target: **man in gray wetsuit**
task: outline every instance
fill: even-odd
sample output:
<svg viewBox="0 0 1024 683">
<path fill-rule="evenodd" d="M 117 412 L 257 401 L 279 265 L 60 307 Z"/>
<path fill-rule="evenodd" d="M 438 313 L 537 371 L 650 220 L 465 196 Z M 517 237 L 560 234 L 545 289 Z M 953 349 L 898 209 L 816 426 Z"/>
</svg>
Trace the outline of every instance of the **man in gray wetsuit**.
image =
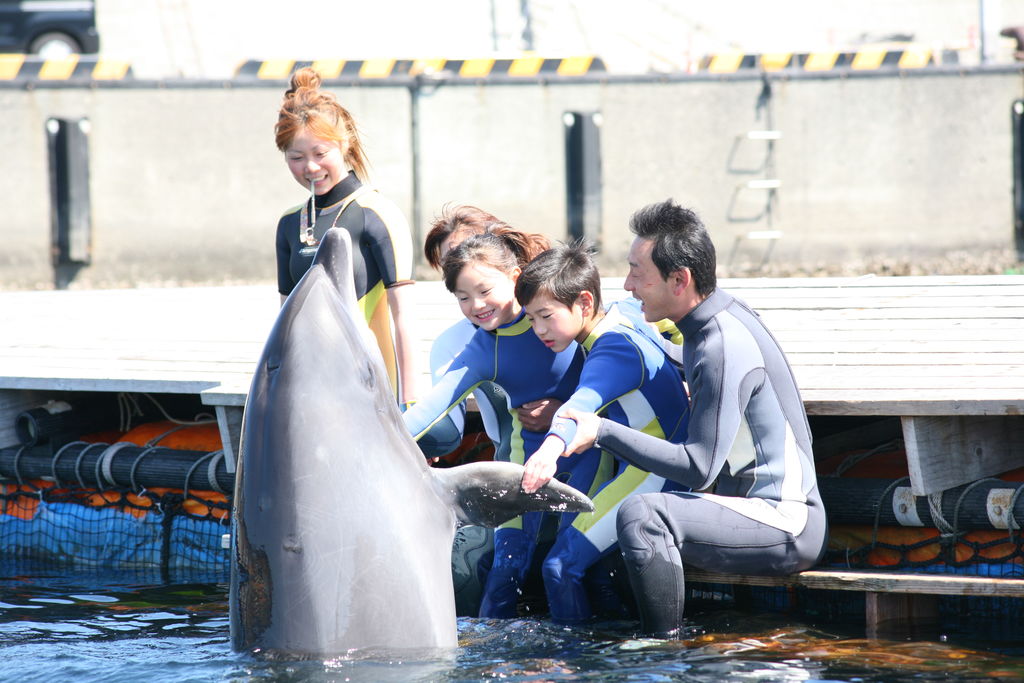
<svg viewBox="0 0 1024 683">
<path fill-rule="evenodd" d="M 690 487 L 693 491 L 633 495 L 622 504 L 617 519 L 618 537 L 646 633 L 670 638 L 683 624 L 684 563 L 709 571 L 781 576 L 814 566 L 824 552 L 828 526 L 817 486 L 808 422 L 794 377 L 781 348 L 753 310 L 716 286 L 715 249 L 703 224 L 693 212 L 668 201 L 639 209 L 629 223 L 636 237 L 631 248 L 625 289 L 641 301 L 646 320 L 674 319 L 683 336 L 683 365 L 692 403 L 688 435 L 683 443 L 674 444 L 589 413 L 572 413 L 579 430 L 566 452 L 579 452 L 594 445 L 638 467 Z"/>
</svg>

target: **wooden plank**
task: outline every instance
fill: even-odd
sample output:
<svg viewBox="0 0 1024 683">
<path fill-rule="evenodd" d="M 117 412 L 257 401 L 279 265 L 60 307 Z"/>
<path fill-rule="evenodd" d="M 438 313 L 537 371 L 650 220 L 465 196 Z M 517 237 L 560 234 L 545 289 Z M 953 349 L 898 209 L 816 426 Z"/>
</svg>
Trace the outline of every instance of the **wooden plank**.
<svg viewBox="0 0 1024 683">
<path fill-rule="evenodd" d="M 820 352 L 785 353 L 792 366 L 895 366 L 916 364 L 925 367 L 936 365 L 984 365 L 1017 366 L 1024 362 L 1024 353 L 1003 353 L 997 354 L 965 352 L 954 353 L 904 354 L 877 353 L 847 354 Z"/>
<path fill-rule="evenodd" d="M 885 286 L 909 288 L 925 286 L 932 288 L 947 288 L 958 289 L 962 287 L 983 284 L 987 286 L 1018 286 L 1024 284 L 1024 277 L 1017 275 L 957 275 L 913 276 L 878 276 L 871 273 L 857 276 L 805 277 L 754 277 L 718 278 L 718 286 L 728 290 L 770 289 L 774 288 L 791 289 L 829 289 L 837 287 L 857 287 L 874 288 Z M 602 277 L 603 287 L 622 289 L 625 277 Z"/>
<path fill-rule="evenodd" d="M 803 364 L 796 368 L 799 380 L 810 380 L 817 385 L 825 387 L 824 382 L 839 382 L 838 386 L 845 386 L 851 382 L 858 382 L 863 387 L 866 381 L 874 386 L 892 384 L 909 388 L 924 386 L 938 386 L 951 380 L 984 382 L 988 386 L 1024 387 L 1024 365 L 1002 364 L 989 365 L 967 364 L 933 365 L 920 362 L 880 367 L 863 365 L 808 366 Z M 920 384 L 911 384 L 917 380 L 930 380 Z M 926 356 L 914 360 L 927 361 Z"/>
<path fill-rule="evenodd" d="M 991 476 L 995 476 L 1024 465 L 1024 416 L 972 416 L 904 416 L 902 421 L 912 492 L 918 496 L 925 496 Z"/>
<path fill-rule="evenodd" d="M 969 351 L 973 353 L 991 354 L 1012 353 L 1024 353 L 1024 343 L 1002 340 L 966 340 L 934 339 L 900 340 L 877 338 L 873 340 L 857 340 L 833 339 L 824 344 L 821 340 L 812 340 L 808 341 L 791 339 L 780 343 L 787 356 L 802 353 L 820 352 L 823 347 L 836 354 L 861 354 L 878 353 L 927 356 L 932 353 L 956 353 Z"/>
<path fill-rule="evenodd" d="M 969 298 L 929 296 L 905 297 L 869 297 L 857 296 L 807 299 L 795 296 L 755 300 L 744 299 L 747 304 L 762 314 L 775 310 L 824 312 L 822 311 L 861 310 L 883 311 L 887 309 L 896 310 L 916 310 L 927 311 L 945 318 L 954 317 L 950 311 L 972 308 L 989 310 L 996 309 L 1019 309 L 1021 305 L 1021 296 L 1008 294 L 999 296 L 993 295 Z"/>
<path fill-rule="evenodd" d="M 866 632 L 867 638 L 878 638 L 888 634 L 900 632 L 927 624 L 934 625 L 939 622 L 939 614 L 938 595 L 918 595 L 870 592 L 865 592 L 865 612 Z"/>
<path fill-rule="evenodd" d="M 212 378 L 204 381 L 196 380 L 175 380 L 167 379 L 165 373 L 156 378 L 142 378 L 135 376 L 116 378 L 70 378 L 58 375 L 50 377 L 24 377 L 8 378 L 0 377 L 0 387 L 11 389 L 48 391 L 119 392 L 193 394 L 200 394 L 205 391 L 223 385 L 219 378 Z"/>
<path fill-rule="evenodd" d="M 1024 387 L 1019 376 L 971 374 L 968 369 L 958 373 L 929 376 L 920 369 L 898 367 L 898 369 L 916 371 L 910 374 L 895 373 L 887 375 L 874 370 L 859 377 L 855 374 L 856 366 L 841 368 L 816 368 L 794 367 L 794 372 L 799 386 L 818 391 L 856 391 L 860 390 L 881 391 L 889 390 L 918 391 L 934 396 L 941 395 L 954 396 L 948 392 L 954 387 L 961 390 L 999 391 L 1003 390 L 1013 392 L 1019 395 L 1024 394 Z M 955 371 L 957 366 L 947 366 L 947 371 Z"/>
<path fill-rule="evenodd" d="M 249 384 L 239 384 L 233 385 L 229 383 L 223 383 L 215 387 L 201 390 L 198 393 L 203 404 L 211 406 L 232 406 L 241 407 L 245 405 Z"/>
<path fill-rule="evenodd" d="M 1006 347 L 1024 351 L 1024 320 L 989 320 L 984 327 L 976 326 L 952 325 L 947 322 L 930 318 L 918 321 L 898 321 L 894 324 L 880 321 L 861 321 L 854 325 L 839 326 L 835 325 L 815 326 L 815 319 L 807 319 L 807 324 L 798 328 L 784 328 L 772 329 L 773 335 L 783 344 L 794 341 L 826 343 L 830 345 L 834 342 L 875 341 L 881 338 L 891 341 L 933 341 L 941 339 L 945 341 L 972 342 L 978 339 L 1009 342 Z M 925 324 L 911 325 L 916 322 Z"/>
<path fill-rule="evenodd" d="M 243 411 L 240 407 L 217 405 L 215 409 L 223 450 L 225 455 L 226 471 L 233 474 L 236 470 L 237 455 L 239 451 Z"/>
<path fill-rule="evenodd" d="M 1024 579 L 980 577 L 946 574 L 932 574 L 878 571 L 863 571 L 828 569 L 810 570 L 787 576 L 772 577 L 716 573 L 687 566 L 685 573 L 686 581 L 761 586 L 799 586 L 811 589 L 938 595 L 979 595 L 1020 598 L 1024 597 Z"/>
<path fill-rule="evenodd" d="M 946 395 L 926 394 L 920 390 L 807 390 L 801 393 L 808 415 L 890 416 L 997 415 L 1020 415 L 1022 411 L 1019 392 L 990 390 L 967 392 L 950 392 Z"/>
<path fill-rule="evenodd" d="M 775 311 L 754 307 L 771 328 L 777 324 L 785 324 L 785 320 L 807 320 L 811 315 L 821 322 L 827 321 L 933 319 L 937 318 L 959 321 L 971 321 L 975 319 L 1021 319 L 1024 306 L 1000 308 L 981 308 L 973 306 L 932 309 L 920 308 L 878 308 L 874 307 L 802 310 L 794 308 L 780 308 Z"/>
</svg>

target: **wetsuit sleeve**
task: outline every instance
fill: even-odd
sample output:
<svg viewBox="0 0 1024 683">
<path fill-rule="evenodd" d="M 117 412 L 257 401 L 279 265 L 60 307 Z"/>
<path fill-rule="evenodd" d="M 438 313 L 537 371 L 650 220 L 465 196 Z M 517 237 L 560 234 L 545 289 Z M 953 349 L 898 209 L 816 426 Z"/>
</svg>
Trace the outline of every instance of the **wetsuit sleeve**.
<svg viewBox="0 0 1024 683">
<path fill-rule="evenodd" d="M 764 378 L 763 370 L 751 366 L 751 353 L 757 354 L 755 343 L 753 352 L 748 348 L 730 348 L 728 356 L 731 368 L 726 368 L 725 338 L 715 329 L 703 341 L 694 355 L 699 359 L 690 370 L 691 405 L 687 441 L 682 444 L 673 444 L 606 419 L 601 421 L 596 444 L 606 452 L 622 458 L 631 464 L 696 490 L 705 489 L 713 483 L 726 462 L 739 430 L 742 415 L 759 378 Z"/>
<path fill-rule="evenodd" d="M 276 240 L 276 252 L 278 283 L 279 293 L 286 296 L 290 294 L 296 284 L 291 275 L 290 270 L 290 263 L 292 247 L 289 241 L 286 228 L 287 220 L 287 216 L 283 216 L 279 221 L 277 229 Z"/>
<path fill-rule="evenodd" d="M 466 347 L 474 332 L 472 327 L 460 321 L 437 336 L 431 347 L 429 360 L 432 384 L 437 384 L 451 366 L 452 362 Z M 461 436 L 464 428 L 465 405 L 461 404 L 448 415 Z"/>
<path fill-rule="evenodd" d="M 466 408 L 463 401 L 453 408 L 446 417 L 441 419 L 418 440 L 419 448 L 427 457 L 438 457 L 448 454 L 460 445 L 464 432 Z M 472 334 L 472 328 L 460 322 L 449 328 L 436 338 L 431 348 L 429 361 L 433 384 L 437 384 L 444 376 L 454 359 L 465 347 Z"/>
<path fill-rule="evenodd" d="M 555 435 L 570 443 L 576 431 L 576 422 L 563 416 L 566 409 L 574 409 L 578 411 L 598 413 L 611 403 L 643 385 L 645 373 L 645 364 L 641 350 L 624 335 L 610 330 L 598 339 L 584 362 L 578 387 L 571 397 L 559 409 L 554 418 L 548 435 Z"/>
<path fill-rule="evenodd" d="M 373 257 L 376 261 L 385 287 L 389 288 L 412 280 L 413 266 L 412 237 L 408 223 L 396 205 L 379 196 L 367 199 L 364 206 L 366 231 L 371 240 L 370 249 Z"/>
<path fill-rule="evenodd" d="M 426 397 L 414 404 L 403 414 L 403 418 L 413 437 L 418 440 L 435 424 L 448 415 L 450 411 L 461 403 L 482 381 L 493 379 L 493 370 L 485 376 L 483 369 L 487 365 L 480 348 L 471 344 L 456 357 L 447 371 L 432 388 Z"/>
</svg>

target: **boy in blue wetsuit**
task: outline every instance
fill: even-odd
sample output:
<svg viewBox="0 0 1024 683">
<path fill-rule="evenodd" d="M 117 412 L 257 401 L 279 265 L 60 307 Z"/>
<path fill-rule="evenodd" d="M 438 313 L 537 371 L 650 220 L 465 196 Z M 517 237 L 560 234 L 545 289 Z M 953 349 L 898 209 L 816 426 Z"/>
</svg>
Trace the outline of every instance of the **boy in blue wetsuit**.
<svg viewBox="0 0 1024 683">
<path fill-rule="evenodd" d="M 559 409 L 540 449 L 528 458 L 522 488 L 532 492 L 556 472 L 566 445 L 571 442 L 576 423 L 563 416 L 568 409 L 596 412 L 616 422 L 675 444 L 686 439 L 688 403 L 678 372 L 650 333 L 615 305 L 605 313 L 601 308 L 600 275 L 585 245 L 560 246 L 541 254 L 525 267 L 517 282 L 516 295 L 541 342 L 556 353 L 578 342 L 585 357 L 579 384 L 569 400 Z M 561 530 L 543 565 L 544 584 L 553 620 L 574 624 L 592 616 L 582 581 L 586 570 L 617 547 L 615 522 L 617 510 L 627 496 L 637 493 L 678 490 L 680 486 L 634 466 L 619 462 L 617 474 L 594 497 L 595 512 L 579 515 Z"/>
<path fill-rule="evenodd" d="M 514 296 L 515 281 L 528 259 L 521 233 L 512 232 L 500 234 L 491 233 L 470 237 L 447 254 L 442 265 L 446 287 L 456 295 L 465 316 L 478 326 L 465 349 L 454 358 L 447 371 L 426 396 L 402 415 L 414 438 L 419 439 L 481 383 L 489 381 L 501 387 L 509 397 L 509 414 L 513 422 L 510 460 L 520 464 L 540 446 L 545 434 L 524 429 L 513 406 L 548 397 L 563 401 L 571 396 L 580 378 L 583 357 L 575 344 L 565 346 L 556 354 L 537 339 Z M 529 513 L 502 526 L 495 533 L 495 558 L 485 583 L 480 617 L 516 617 L 516 606 L 537 540 L 544 513 Z M 559 479 L 591 496 L 612 472 L 611 459 L 585 452 L 559 462 Z"/>
</svg>

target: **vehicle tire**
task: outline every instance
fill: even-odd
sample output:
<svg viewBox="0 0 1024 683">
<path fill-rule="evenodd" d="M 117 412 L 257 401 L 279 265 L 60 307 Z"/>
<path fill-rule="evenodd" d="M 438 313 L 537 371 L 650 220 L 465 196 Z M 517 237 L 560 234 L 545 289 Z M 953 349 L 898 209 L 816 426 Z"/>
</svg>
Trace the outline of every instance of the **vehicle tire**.
<svg viewBox="0 0 1024 683">
<path fill-rule="evenodd" d="M 76 40 L 67 34 L 60 32 L 52 31 L 44 33 L 33 39 L 29 46 L 29 53 L 36 54 L 45 59 L 57 59 L 67 57 L 72 54 L 81 53 L 81 48 Z"/>
</svg>

